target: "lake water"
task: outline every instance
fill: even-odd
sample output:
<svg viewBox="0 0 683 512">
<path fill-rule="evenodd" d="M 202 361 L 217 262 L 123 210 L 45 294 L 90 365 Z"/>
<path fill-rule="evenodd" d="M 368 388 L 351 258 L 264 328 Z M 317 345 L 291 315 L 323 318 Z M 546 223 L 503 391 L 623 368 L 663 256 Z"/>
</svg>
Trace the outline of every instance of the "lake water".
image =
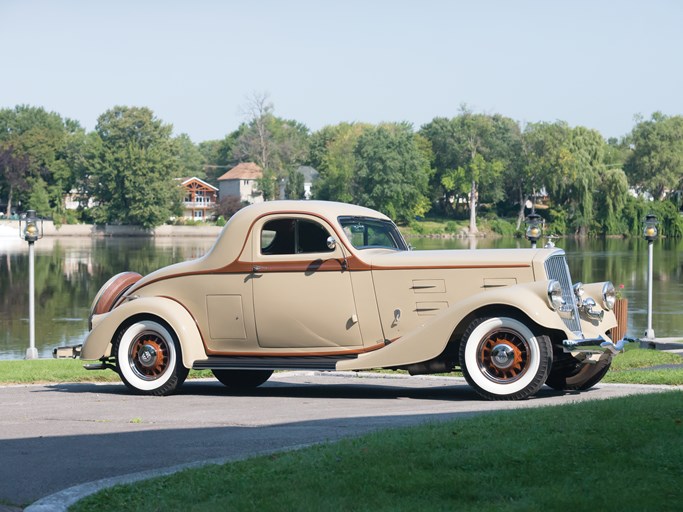
<svg viewBox="0 0 683 512">
<path fill-rule="evenodd" d="M 158 268 L 177 262 L 200 257 L 213 245 L 213 238 L 106 238 L 102 239 L 80 238 L 46 238 L 36 242 L 35 276 L 36 284 L 36 343 L 40 357 L 51 357 L 53 347 L 81 344 L 87 332 L 87 319 L 91 302 L 101 285 L 113 275 L 125 270 L 134 270 L 144 275 Z M 623 294 L 629 301 L 629 322 L 628 335 L 637 337 L 644 333 L 647 321 L 647 243 L 642 240 L 586 240 L 562 239 L 556 244 L 566 250 L 573 280 L 587 282 L 612 280 L 616 286 L 624 285 Z M 26 242 L 8 237 L 0 237 L 0 359 L 23 359 L 29 344 L 28 323 L 28 251 Z M 683 316 L 680 309 L 683 304 L 683 241 L 661 240 L 654 244 L 653 328 L 657 337 L 683 336 Z M 527 241 L 518 239 L 411 239 L 414 249 L 450 249 L 528 247 Z"/>
</svg>

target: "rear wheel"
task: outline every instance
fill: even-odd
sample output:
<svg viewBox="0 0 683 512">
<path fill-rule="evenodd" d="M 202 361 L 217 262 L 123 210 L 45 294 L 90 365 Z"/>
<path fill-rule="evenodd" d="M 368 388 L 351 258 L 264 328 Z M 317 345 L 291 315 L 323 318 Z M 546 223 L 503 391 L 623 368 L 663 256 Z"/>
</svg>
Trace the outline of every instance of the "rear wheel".
<svg viewBox="0 0 683 512">
<path fill-rule="evenodd" d="M 215 369 L 211 371 L 219 381 L 226 386 L 234 388 L 254 388 L 259 386 L 267 381 L 273 373 L 273 370 L 221 370 Z"/>
<path fill-rule="evenodd" d="M 580 362 L 572 357 L 570 359 L 554 364 L 546 382 L 549 387 L 559 391 L 584 391 L 591 388 L 601 381 L 608 371 L 611 365 L 611 357 L 599 360 L 597 363 L 592 363 Z"/>
<path fill-rule="evenodd" d="M 483 397 L 492 400 L 514 400 L 526 398 L 536 393 L 543 385 L 548 375 L 552 362 L 552 347 L 548 336 L 534 334 L 531 329 L 517 319 L 506 317 L 481 318 L 473 321 L 463 335 L 460 346 L 459 355 L 461 368 L 468 383 Z"/>
<path fill-rule="evenodd" d="M 113 353 L 116 358 L 117 368 L 122 380 L 128 388 L 139 394 L 162 396 L 170 394 L 177 390 L 187 377 L 188 369 L 183 366 L 180 348 L 177 338 L 171 329 L 164 324 L 153 320 L 145 319 L 136 322 L 122 330 L 113 347 Z"/>
</svg>

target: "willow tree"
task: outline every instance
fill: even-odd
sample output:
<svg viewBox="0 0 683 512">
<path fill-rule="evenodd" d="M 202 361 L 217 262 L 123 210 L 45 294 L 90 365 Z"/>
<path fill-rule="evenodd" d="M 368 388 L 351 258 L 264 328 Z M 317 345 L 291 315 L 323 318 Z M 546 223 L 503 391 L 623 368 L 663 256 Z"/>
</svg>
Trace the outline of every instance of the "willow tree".
<svg viewBox="0 0 683 512">
<path fill-rule="evenodd" d="M 597 209 L 598 219 L 602 227 L 602 231 L 606 234 L 625 234 L 629 231 L 622 214 L 627 200 L 629 187 L 628 180 L 624 172 L 621 168 L 606 168 L 599 178 Z"/>
</svg>

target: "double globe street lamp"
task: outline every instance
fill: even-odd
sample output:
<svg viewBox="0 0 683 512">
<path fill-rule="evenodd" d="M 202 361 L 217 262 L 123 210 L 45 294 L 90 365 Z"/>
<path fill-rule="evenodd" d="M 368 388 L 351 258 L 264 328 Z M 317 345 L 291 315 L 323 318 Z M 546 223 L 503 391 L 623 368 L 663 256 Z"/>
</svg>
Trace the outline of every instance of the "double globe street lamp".
<svg viewBox="0 0 683 512">
<path fill-rule="evenodd" d="M 34 243 L 43 236 L 43 224 L 42 219 L 37 218 L 35 210 L 28 210 L 24 217 L 20 219 L 19 227 L 20 237 L 28 242 L 29 250 L 29 347 L 26 353 L 26 359 L 38 359 L 38 354 L 35 344 L 35 292 Z"/>
</svg>

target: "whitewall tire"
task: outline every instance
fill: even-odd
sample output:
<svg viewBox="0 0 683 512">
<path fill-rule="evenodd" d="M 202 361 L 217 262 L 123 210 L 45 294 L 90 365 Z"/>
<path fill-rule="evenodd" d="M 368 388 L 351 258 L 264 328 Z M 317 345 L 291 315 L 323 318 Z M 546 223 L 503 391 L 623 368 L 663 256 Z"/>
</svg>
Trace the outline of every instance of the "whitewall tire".
<svg viewBox="0 0 683 512">
<path fill-rule="evenodd" d="M 117 368 L 123 382 L 132 390 L 140 394 L 161 396 L 173 393 L 184 381 L 188 373 L 187 369 L 183 366 L 180 348 L 177 338 L 170 328 L 160 322 L 148 319 L 144 319 L 131 324 L 121 331 L 113 348 L 117 363 Z"/>
<path fill-rule="evenodd" d="M 549 337 L 534 334 L 530 328 L 517 319 L 506 317 L 493 317 L 474 320 L 463 334 L 460 346 L 459 356 L 461 368 L 467 381 L 484 398 L 496 400 L 507 400 L 524 399 L 536 393 L 546 381 L 552 364 L 552 349 Z"/>
</svg>

